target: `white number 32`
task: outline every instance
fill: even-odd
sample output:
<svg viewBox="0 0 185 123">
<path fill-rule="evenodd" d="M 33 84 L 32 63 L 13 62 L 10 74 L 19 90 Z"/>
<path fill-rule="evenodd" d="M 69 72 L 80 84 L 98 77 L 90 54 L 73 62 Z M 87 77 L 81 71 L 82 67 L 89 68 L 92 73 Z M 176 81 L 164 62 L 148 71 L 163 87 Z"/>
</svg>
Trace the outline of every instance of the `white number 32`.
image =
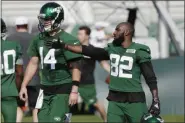
<svg viewBox="0 0 185 123">
<path fill-rule="evenodd" d="M 112 54 L 110 55 L 111 65 L 111 75 L 113 76 L 117 76 L 123 78 L 132 78 L 132 74 L 128 73 L 124 73 L 124 71 L 128 71 L 132 70 L 133 64 L 133 58 L 128 56 L 124 56 L 120 57 L 121 56 L 116 54 Z M 120 63 L 123 62 L 126 61 L 129 63 L 125 65 L 126 64 Z"/>
</svg>

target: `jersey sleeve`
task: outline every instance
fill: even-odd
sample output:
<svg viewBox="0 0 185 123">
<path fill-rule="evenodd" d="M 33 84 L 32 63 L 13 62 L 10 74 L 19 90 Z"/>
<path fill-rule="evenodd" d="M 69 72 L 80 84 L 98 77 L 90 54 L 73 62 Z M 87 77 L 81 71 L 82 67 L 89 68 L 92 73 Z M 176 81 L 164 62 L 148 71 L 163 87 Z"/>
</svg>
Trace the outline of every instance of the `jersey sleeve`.
<svg viewBox="0 0 185 123">
<path fill-rule="evenodd" d="M 140 64 L 141 63 L 151 61 L 151 52 L 149 47 L 143 47 L 145 48 L 140 48 L 137 52 L 138 63 Z"/>
<path fill-rule="evenodd" d="M 78 58 L 82 57 L 82 55 L 80 54 L 75 53 L 67 50 L 65 50 L 64 53 L 65 57 L 67 61 Z M 75 41 L 72 41 L 68 44 L 78 45 L 81 43 L 77 40 L 73 40 Z"/>
<path fill-rule="evenodd" d="M 30 44 L 28 48 L 27 52 L 30 57 L 36 56 L 37 58 L 39 55 L 39 53 L 37 49 L 37 43 L 36 45 L 37 42 L 36 41 L 38 40 L 34 39 L 33 39 Z"/>
<path fill-rule="evenodd" d="M 17 53 L 16 58 L 16 64 L 19 65 L 23 65 L 22 51 L 21 45 L 17 43 L 16 48 L 16 55 Z"/>
</svg>

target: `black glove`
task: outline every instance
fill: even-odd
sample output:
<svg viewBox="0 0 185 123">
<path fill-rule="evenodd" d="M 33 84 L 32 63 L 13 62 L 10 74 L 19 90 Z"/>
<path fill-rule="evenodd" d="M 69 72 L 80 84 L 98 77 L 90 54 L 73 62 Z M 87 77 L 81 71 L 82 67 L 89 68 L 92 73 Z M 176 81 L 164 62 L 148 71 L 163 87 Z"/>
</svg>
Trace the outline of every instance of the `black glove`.
<svg viewBox="0 0 185 123">
<path fill-rule="evenodd" d="M 160 103 L 159 99 L 153 99 L 152 105 L 151 106 L 149 110 L 149 114 L 150 113 L 153 115 L 158 116 L 160 113 Z"/>
<path fill-rule="evenodd" d="M 65 43 L 60 40 L 60 38 L 56 39 L 58 40 L 53 40 L 52 43 L 52 48 L 57 49 L 63 49 L 65 47 Z"/>
</svg>

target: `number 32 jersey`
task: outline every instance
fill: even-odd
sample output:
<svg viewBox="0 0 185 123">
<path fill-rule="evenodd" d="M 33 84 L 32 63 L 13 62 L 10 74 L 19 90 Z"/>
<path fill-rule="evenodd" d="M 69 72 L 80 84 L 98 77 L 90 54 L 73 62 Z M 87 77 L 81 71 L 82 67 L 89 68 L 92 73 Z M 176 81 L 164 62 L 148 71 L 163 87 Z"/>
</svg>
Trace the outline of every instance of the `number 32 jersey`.
<svg viewBox="0 0 185 123">
<path fill-rule="evenodd" d="M 23 64 L 22 57 L 22 52 L 21 47 L 18 43 L 11 41 L 2 40 L 1 43 L 1 97 L 14 96 L 18 96 L 18 92 L 17 90 L 16 83 L 15 66 L 16 64 L 21 65 Z"/>
<path fill-rule="evenodd" d="M 109 44 L 107 48 L 104 49 L 109 53 L 111 65 L 111 74 L 109 88 L 111 90 L 122 92 L 141 92 L 143 91 L 140 78 L 141 76 L 140 64 L 151 60 L 150 51 L 149 47 L 145 45 L 140 44 L 133 42 L 132 43 L 128 48 L 124 48 L 120 46 L 114 46 L 113 44 Z"/>
<path fill-rule="evenodd" d="M 40 64 L 41 80 L 41 84 L 46 86 L 59 85 L 72 82 L 71 76 L 71 72 L 70 72 L 67 64 L 69 60 L 82 57 L 82 55 L 73 53 L 69 51 L 62 49 L 55 49 L 49 48 L 47 44 L 51 43 L 54 40 L 58 41 L 57 40 L 59 36 L 60 40 L 68 44 L 78 44 L 80 43 L 78 39 L 77 39 L 71 35 L 64 31 L 61 31 L 61 32 L 51 37 L 47 37 L 39 38 L 39 35 L 35 37 L 33 41 L 31 43 L 28 49 L 28 54 L 32 57 L 34 56 L 39 57 Z"/>
</svg>

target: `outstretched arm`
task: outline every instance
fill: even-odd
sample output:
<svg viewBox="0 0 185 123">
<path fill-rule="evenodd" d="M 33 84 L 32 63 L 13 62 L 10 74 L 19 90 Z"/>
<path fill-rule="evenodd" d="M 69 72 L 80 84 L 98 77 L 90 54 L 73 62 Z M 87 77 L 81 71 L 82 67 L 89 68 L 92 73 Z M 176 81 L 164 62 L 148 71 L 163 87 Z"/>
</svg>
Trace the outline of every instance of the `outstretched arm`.
<svg viewBox="0 0 185 123">
<path fill-rule="evenodd" d="M 92 57 L 93 59 L 100 60 L 109 60 L 109 55 L 107 51 L 105 49 L 99 48 L 94 47 L 90 45 L 91 46 L 79 45 L 73 45 L 67 44 L 63 42 L 62 43 L 58 37 L 58 40 L 52 43 L 52 48 L 59 49 L 59 48 L 63 48 L 70 51 L 75 53 L 79 53 L 84 55 Z"/>
<path fill-rule="evenodd" d="M 69 50 L 76 53 L 83 53 L 81 54 L 89 56 L 97 60 L 109 60 L 109 55 L 107 51 L 101 48 L 97 48 L 92 46 L 78 45 L 71 45 L 65 44 L 65 49 Z"/>
</svg>

